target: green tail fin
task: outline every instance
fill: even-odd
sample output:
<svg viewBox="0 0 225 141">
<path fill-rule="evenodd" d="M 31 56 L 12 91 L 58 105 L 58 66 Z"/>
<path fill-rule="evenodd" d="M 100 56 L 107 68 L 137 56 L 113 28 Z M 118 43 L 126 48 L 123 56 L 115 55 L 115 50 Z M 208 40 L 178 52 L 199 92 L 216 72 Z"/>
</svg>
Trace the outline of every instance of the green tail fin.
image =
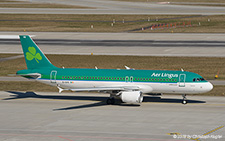
<svg viewBox="0 0 225 141">
<path fill-rule="evenodd" d="M 25 35 L 20 35 L 20 39 L 24 54 L 25 60 L 26 60 L 27 68 L 30 69 L 47 68 L 51 68 L 55 67 L 55 66 L 51 64 L 51 63 L 43 53 L 40 49 L 30 37 L 31 36 Z"/>
</svg>

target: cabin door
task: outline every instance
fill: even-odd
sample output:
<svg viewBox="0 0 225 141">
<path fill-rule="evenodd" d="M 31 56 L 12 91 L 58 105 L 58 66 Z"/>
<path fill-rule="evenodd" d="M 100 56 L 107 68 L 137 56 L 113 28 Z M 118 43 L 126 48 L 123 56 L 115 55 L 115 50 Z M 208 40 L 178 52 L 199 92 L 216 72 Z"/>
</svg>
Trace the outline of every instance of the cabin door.
<svg viewBox="0 0 225 141">
<path fill-rule="evenodd" d="M 51 70 L 50 77 L 50 82 L 52 83 L 56 83 L 56 79 L 57 71 L 53 70 L 52 72 Z"/>
<path fill-rule="evenodd" d="M 179 87 L 185 87 L 186 74 L 180 74 L 179 77 Z"/>
</svg>

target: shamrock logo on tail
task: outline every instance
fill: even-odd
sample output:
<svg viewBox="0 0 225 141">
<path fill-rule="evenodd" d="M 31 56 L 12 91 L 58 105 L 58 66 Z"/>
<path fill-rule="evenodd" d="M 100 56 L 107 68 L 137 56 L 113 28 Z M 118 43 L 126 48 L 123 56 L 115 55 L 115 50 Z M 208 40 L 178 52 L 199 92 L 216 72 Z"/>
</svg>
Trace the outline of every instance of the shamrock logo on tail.
<svg viewBox="0 0 225 141">
<path fill-rule="evenodd" d="M 29 52 L 26 52 L 26 59 L 30 61 L 34 59 L 35 59 L 38 64 L 40 62 L 37 60 L 42 60 L 42 58 L 40 54 L 41 53 L 36 53 L 36 49 L 33 47 L 28 47 Z"/>
</svg>

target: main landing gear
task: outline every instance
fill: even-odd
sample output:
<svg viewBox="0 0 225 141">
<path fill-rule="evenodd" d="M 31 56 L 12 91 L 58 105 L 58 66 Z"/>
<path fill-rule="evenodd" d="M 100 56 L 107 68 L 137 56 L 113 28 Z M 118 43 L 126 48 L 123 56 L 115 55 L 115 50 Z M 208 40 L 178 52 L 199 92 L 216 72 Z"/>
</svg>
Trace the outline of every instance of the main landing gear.
<svg viewBox="0 0 225 141">
<path fill-rule="evenodd" d="M 115 103 L 115 98 L 113 97 L 111 97 L 107 99 L 106 103 L 109 105 L 114 105 Z"/>
<path fill-rule="evenodd" d="M 182 104 L 185 104 L 183 105 L 187 104 L 187 101 L 186 94 L 184 94 L 182 95 L 183 99 Z"/>
</svg>

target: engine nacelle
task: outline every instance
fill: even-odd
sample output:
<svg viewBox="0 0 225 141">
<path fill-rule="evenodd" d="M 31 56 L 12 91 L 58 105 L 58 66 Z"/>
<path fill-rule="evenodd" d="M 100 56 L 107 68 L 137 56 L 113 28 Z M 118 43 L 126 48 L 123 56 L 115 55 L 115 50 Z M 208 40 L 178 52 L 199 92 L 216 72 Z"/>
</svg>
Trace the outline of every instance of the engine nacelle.
<svg viewBox="0 0 225 141">
<path fill-rule="evenodd" d="M 143 101 L 143 95 L 141 91 L 125 91 L 120 93 L 122 94 L 120 96 L 122 101 L 126 103 L 139 104 Z"/>
</svg>

